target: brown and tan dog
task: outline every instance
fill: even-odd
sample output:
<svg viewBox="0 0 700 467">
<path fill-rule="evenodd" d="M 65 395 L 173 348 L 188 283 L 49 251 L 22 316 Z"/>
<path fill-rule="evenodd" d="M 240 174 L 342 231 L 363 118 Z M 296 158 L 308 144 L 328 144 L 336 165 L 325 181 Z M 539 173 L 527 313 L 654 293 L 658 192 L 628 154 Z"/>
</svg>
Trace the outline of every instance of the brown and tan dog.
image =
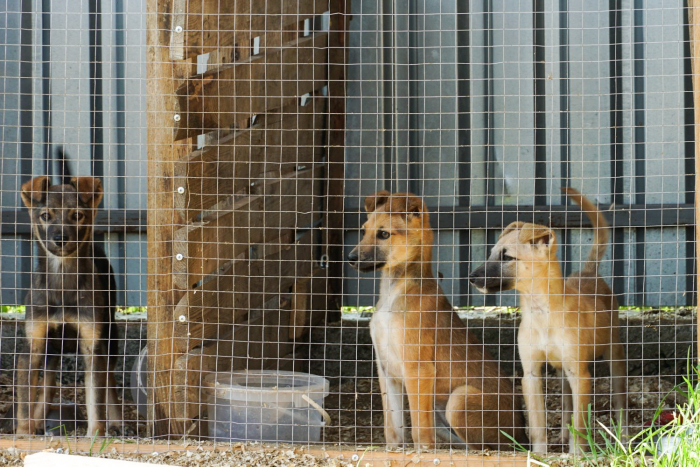
<svg viewBox="0 0 700 467">
<path fill-rule="evenodd" d="M 444 295 L 431 270 L 433 235 L 429 221 L 429 214 L 421 199 L 411 194 L 380 191 L 364 200 L 368 217 L 361 242 L 348 256 L 351 265 L 361 271 L 381 270 L 382 275 L 379 301 L 370 325 L 382 395 L 386 442 L 392 446 L 404 443 L 404 393 L 408 398 L 413 441 L 417 448 L 435 447 L 436 435 L 449 441 L 453 430 L 468 447 L 478 449 L 510 446 L 510 441 L 501 430 L 522 444 L 527 444 L 521 398 L 514 390 L 511 380 L 505 376 L 477 338 L 468 330 Z M 436 421 L 449 430 L 436 427 Z"/>
<path fill-rule="evenodd" d="M 116 391 L 114 368 L 116 361 L 117 330 L 114 315 L 116 289 L 110 266 L 103 252 L 94 245 L 92 235 L 97 208 L 103 196 L 103 188 L 99 179 L 91 177 L 74 177 L 66 184 L 51 186 L 48 176 L 34 178 L 22 185 L 21 198 L 30 211 L 33 234 L 40 247 L 37 267 L 32 273 L 32 284 L 26 300 L 25 336 L 27 353 L 20 356 L 18 364 L 18 379 L 17 434 L 34 434 L 43 431 L 48 406 L 52 403 L 56 386 L 56 371 L 63 353 L 81 352 L 85 362 L 86 403 L 88 416 L 87 436 L 106 435 L 106 421 L 112 427 L 117 427 L 122 418 Z M 43 368 L 44 372 L 43 381 L 38 374 Z"/>
<path fill-rule="evenodd" d="M 573 411 L 573 427 L 580 432 L 585 432 L 585 420 L 592 390 L 592 381 L 588 366 L 598 357 L 603 356 L 610 361 L 613 393 L 612 403 L 617 419 L 625 430 L 628 425 L 626 407 L 626 379 L 624 351 L 619 339 L 618 305 L 613 293 L 597 271 L 608 240 L 608 226 L 601 212 L 575 189 L 563 188 L 564 192 L 586 212 L 593 225 L 595 236 L 591 251 L 581 271 L 573 274 L 565 281 L 556 255 L 557 245 L 555 233 L 549 227 L 521 222 L 511 223 L 502 233 L 485 264 L 470 273 L 470 282 L 483 293 L 514 289 L 519 292 L 522 317 L 518 335 L 518 346 L 524 372 L 523 381 L 523 393 L 528 411 L 531 442 L 535 452 L 547 452 L 545 404 L 541 376 L 543 363 L 549 363 L 566 376 L 562 383 L 563 391 L 562 442 L 570 445 L 570 452 L 576 452 L 576 444 L 584 448 L 577 436 L 570 436 L 567 427 Z"/>
</svg>

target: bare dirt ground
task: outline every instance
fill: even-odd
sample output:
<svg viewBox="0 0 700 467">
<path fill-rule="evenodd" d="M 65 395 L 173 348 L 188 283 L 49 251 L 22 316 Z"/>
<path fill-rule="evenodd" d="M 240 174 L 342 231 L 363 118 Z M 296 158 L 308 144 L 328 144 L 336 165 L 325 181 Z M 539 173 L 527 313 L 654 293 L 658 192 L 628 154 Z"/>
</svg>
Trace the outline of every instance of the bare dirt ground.
<svg viewBox="0 0 700 467">
<path fill-rule="evenodd" d="M 347 444 L 384 445 L 382 408 L 378 382 L 376 379 L 358 379 L 348 381 L 331 389 L 331 394 L 325 399 L 325 406 L 332 419 L 332 425 L 324 429 L 324 439 L 325 443 Z M 678 403 L 682 403 L 681 396 L 673 391 L 674 384 L 668 380 L 658 377 L 629 377 L 628 382 L 631 435 L 640 430 L 645 422 L 652 419 L 655 412 L 662 400 L 665 408 L 673 408 Z M 564 446 L 560 444 L 561 410 L 561 382 L 556 378 L 547 378 L 545 390 L 547 394 L 546 401 L 547 409 L 548 439 L 553 452 L 565 452 Z M 592 406 L 593 426 L 598 427 L 598 421 L 610 428 L 610 378 L 597 378 L 595 384 Z M 597 429 L 598 439 L 602 442 L 601 433 L 602 429 Z M 516 389 L 521 390 L 518 383 Z"/>
<path fill-rule="evenodd" d="M 383 417 L 377 378 L 347 379 L 343 384 L 331 386 L 330 394 L 324 402 L 333 422 L 323 430 L 322 447 L 332 449 L 340 445 L 355 446 L 354 452 L 360 452 L 364 449 L 380 449 L 384 448 Z M 296 466 L 350 466 L 356 464 L 349 455 L 343 458 L 313 455 L 305 451 L 303 446 L 243 445 L 239 444 L 232 445 L 220 444 L 217 451 L 202 450 L 185 452 L 151 453 L 132 455 L 119 453 L 112 447 L 106 447 L 100 457 L 141 461 L 155 464 L 206 467 L 247 465 L 252 467 L 273 466 L 287 467 Z M 633 435 L 646 421 L 650 420 L 659 404 L 671 409 L 683 399 L 673 391 L 674 384 L 665 378 L 657 377 L 629 377 L 629 409 Z M 553 377 L 546 380 L 549 443 L 553 452 L 563 452 L 565 447 L 559 444 L 561 413 L 560 381 Z M 592 410 L 594 421 L 610 426 L 609 378 L 597 378 Z M 123 406 L 127 425 L 138 436 L 146 437 L 146 424 L 138 415 L 135 406 L 128 397 Z M 12 407 L 14 394 L 12 377 L 0 374 L 0 414 Z M 61 397 L 68 401 L 75 401 L 76 393 L 79 406 L 79 419 L 84 419 L 84 389 L 62 388 Z M 24 454 L 12 449 L 0 451 L 0 465 L 22 465 Z M 151 444 L 160 442 L 140 438 L 122 438 L 113 442 Z M 69 438 L 85 434 L 85 424 L 78 421 L 78 427 L 68 433 Z M 1 428 L 6 440 L 12 431 L 5 420 Z M 407 447 L 404 452 L 410 464 L 411 448 Z M 569 465 L 565 458 L 551 465 Z M 208 445 L 214 444 L 206 441 L 199 444 Z M 491 457 L 499 454 L 490 452 Z M 183 440 L 175 443 L 189 443 Z"/>
<path fill-rule="evenodd" d="M 87 427 L 85 405 L 85 392 L 84 387 L 71 387 L 59 386 L 55 402 L 62 402 L 70 405 L 77 404 L 77 415 L 74 410 L 62 414 L 61 423 L 65 424 L 66 432 L 61 428 L 61 434 L 74 434 L 81 436 L 85 434 Z M 0 434 L 10 434 L 14 432 L 13 423 L 13 406 L 16 399 L 16 384 L 11 374 L 3 373 L 0 376 L 0 421 Z M 138 412 L 136 406 L 132 401 L 128 387 L 124 392 L 126 400 L 122 399 L 123 426 L 122 433 L 132 436 L 142 435 L 146 437 L 147 428 L 145 421 Z"/>
</svg>

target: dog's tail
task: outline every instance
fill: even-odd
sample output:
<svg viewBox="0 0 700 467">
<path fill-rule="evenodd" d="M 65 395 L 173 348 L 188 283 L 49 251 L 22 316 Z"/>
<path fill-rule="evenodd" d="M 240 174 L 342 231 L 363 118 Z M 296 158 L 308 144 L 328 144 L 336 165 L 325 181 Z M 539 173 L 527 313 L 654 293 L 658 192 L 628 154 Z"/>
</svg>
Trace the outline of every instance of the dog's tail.
<svg viewBox="0 0 700 467">
<path fill-rule="evenodd" d="M 563 187 L 562 190 L 571 200 L 582 208 L 586 213 L 592 224 L 594 232 L 594 239 L 592 247 L 587 259 L 582 269 L 583 273 L 596 274 L 598 265 L 604 255 L 607 245 L 609 237 L 609 229 L 608 224 L 600 210 L 588 199 L 575 189 L 568 187 Z"/>
<path fill-rule="evenodd" d="M 56 174 L 59 178 L 59 184 L 69 184 L 72 176 L 68 162 L 68 158 L 65 151 L 63 146 L 58 146 L 56 150 Z"/>
</svg>

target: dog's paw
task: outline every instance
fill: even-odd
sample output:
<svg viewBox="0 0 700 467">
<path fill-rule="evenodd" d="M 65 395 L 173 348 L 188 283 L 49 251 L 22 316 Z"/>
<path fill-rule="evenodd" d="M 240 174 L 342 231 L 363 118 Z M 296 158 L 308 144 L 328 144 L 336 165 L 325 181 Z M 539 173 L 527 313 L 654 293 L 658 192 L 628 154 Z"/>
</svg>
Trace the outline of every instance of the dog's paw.
<svg viewBox="0 0 700 467">
<path fill-rule="evenodd" d="M 26 422 L 18 422 L 15 432 L 16 435 L 36 435 L 38 431 L 34 423 L 30 423 Z"/>
</svg>

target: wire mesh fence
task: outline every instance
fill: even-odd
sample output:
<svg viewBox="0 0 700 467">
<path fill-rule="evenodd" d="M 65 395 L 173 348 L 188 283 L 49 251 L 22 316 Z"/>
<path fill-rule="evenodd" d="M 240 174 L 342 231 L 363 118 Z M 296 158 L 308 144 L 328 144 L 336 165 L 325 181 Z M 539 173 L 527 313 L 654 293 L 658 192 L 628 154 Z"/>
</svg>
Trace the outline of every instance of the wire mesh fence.
<svg viewBox="0 0 700 467">
<path fill-rule="evenodd" d="M 654 3 L 626 0 L 572 5 L 566 2 L 331 0 L 220 0 L 25 1 L 2 4 L 2 36 L 1 287 L 0 444 L 29 440 L 107 436 L 109 447 L 132 439 L 140 451 L 250 442 L 270 443 L 253 454 L 238 444 L 229 457 L 171 458 L 170 462 L 278 463 L 467 462 L 467 450 L 491 450 L 491 456 L 469 458 L 471 462 L 518 462 L 517 450 L 582 453 L 591 440 L 603 447 L 607 429 L 632 437 L 688 401 L 687 383 L 696 356 L 695 133 L 692 31 L 694 9 L 677 0 Z M 297 459 L 279 448 L 291 441 L 319 456 Z"/>
</svg>

